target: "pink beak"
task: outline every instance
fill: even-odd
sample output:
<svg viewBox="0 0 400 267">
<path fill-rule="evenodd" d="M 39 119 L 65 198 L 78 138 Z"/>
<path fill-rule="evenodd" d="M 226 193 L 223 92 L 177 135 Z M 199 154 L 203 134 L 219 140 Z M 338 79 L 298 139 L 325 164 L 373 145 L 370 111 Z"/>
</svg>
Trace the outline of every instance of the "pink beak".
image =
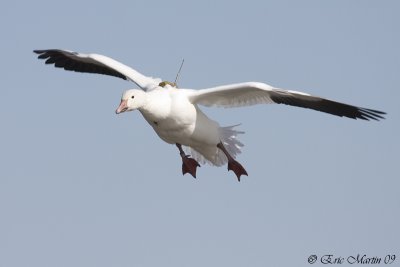
<svg viewBox="0 0 400 267">
<path fill-rule="evenodd" d="M 116 110 L 116 112 L 115 110 L 116 114 L 119 114 L 126 111 L 128 109 L 127 104 L 127 100 L 121 100 L 120 104 Z"/>
</svg>

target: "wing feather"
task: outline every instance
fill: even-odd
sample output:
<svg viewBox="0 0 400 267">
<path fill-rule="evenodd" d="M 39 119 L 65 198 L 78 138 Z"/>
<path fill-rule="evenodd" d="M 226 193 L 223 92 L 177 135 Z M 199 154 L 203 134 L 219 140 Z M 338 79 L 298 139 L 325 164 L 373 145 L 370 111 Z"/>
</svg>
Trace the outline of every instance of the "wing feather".
<svg viewBox="0 0 400 267">
<path fill-rule="evenodd" d="M 46 60 L 44 64 L 54 64 L 55 67 L 71 71 L 89 73 L 94 73 L 113 76 L 134 82 L 141 88 L 144 90 L 150 90 L 158 86 L 161 81 L 160 79 L 144 76 L 135 70 L 113 59 L 102 55 L 94 54 L 84 54 L 71 51 L 56 49 L 50 49 L 46 50 L 34 50 L 34 53 L 38 54 L 38 58 Z"/>
<path fill-rule="evenodd" d="M 358 107 L 314 96 L 301 92 L 279 89 L 263 83 L 251 82 L 246 83 L 242 83 L 220 86 L 212 88 L 200 90 L 193 90 L 188 99 L 193 103 L 207 106 L 226 107 L 235 107 L 259 104 L 267 104 L 271 103 L 282 104 L 311 109 L 342 117 L 346 117 L 354 119 L 371 120 L 377 120 L 384 119 L 385 112 L 376 110 Z"/>
</svg>

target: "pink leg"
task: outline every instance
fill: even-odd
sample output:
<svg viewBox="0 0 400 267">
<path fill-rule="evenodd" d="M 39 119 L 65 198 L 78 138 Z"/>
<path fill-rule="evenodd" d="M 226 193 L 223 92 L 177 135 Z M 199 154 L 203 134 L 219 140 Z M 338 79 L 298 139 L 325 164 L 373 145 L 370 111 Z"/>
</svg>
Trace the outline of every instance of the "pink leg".
<svg viewBox="0 0 400 267">
<path fill-rule="evenodd" d="M 186 173 L 190 173 L 195 179 L 196 177 L 196 173 L 197 167 L 200 167 L 200 165 L 195 159 L 191 158 L 190 157 L 190 156 L 185 154 L 182 148 L 181 144 L 176 144 L 176 145 L 178 148 L 179 149 L 182 160 L 182 172 L 184 176 Z"/>
<path fill-rule="evenodd" d="M 235 160 L 233 158 L 227 151 L 221 142 L 216 146 L 227 156 L 228 160 L 228 171 L 231 170 L 235 173 L 239 182 L 240 182 L 240 179 L 241 175 L 245 175 L 248 176 L 247 172 L 241 164 Z"/>
</svg>

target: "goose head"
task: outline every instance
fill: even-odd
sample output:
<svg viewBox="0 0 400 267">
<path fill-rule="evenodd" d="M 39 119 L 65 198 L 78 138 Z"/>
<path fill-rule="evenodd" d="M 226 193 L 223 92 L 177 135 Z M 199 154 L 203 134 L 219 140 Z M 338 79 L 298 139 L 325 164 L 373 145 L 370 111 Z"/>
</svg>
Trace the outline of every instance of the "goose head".
<svg viewBox="0 0 400 267">
<path fill-rule="evenodd" d="M 120 104 L 116 110 L 116 114 L 119 114 L 124 112 L 131 111 L 141 108 L 145 103 L 146 98 L 146 94 L 144 91 L 136 89 L 132 89 L 124 92 L 121 98 L 121 100 Z"/>
</svg>

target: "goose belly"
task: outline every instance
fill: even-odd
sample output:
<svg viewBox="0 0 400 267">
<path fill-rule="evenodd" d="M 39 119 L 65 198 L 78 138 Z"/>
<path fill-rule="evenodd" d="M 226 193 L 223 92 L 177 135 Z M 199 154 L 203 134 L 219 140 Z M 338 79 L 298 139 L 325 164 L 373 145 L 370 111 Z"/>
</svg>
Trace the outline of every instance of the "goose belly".
<svg viewBox="0 0 400 267">
<path fill-rule="evenodd" d="M 163 118 L 150 118 L 145 116 L 145 118 L 162 140 L 168 143 L 173 144 L 178 143 L 187 146 L 196 147 L 209 145 L 214 146 L 219 143 L 220 139 L 219 125 L 215 121 L 211 120 L 200 110 L 196 107 L 192 105 L 190 109 L 186 108 L 184 112 L 177 111 L 171 112 L 170 116 Z"/>
<path fill-rule="evenodd" d="M 151 124 L 153 128 L 159 137 L 164 141 L 171 144 L 180 143 L 188 143 L 193 132 L 193 124 L 183 124 L 179 123 L 174 119 L 164 119 L 157 122 L 152 122 Z"/>
</svg>

